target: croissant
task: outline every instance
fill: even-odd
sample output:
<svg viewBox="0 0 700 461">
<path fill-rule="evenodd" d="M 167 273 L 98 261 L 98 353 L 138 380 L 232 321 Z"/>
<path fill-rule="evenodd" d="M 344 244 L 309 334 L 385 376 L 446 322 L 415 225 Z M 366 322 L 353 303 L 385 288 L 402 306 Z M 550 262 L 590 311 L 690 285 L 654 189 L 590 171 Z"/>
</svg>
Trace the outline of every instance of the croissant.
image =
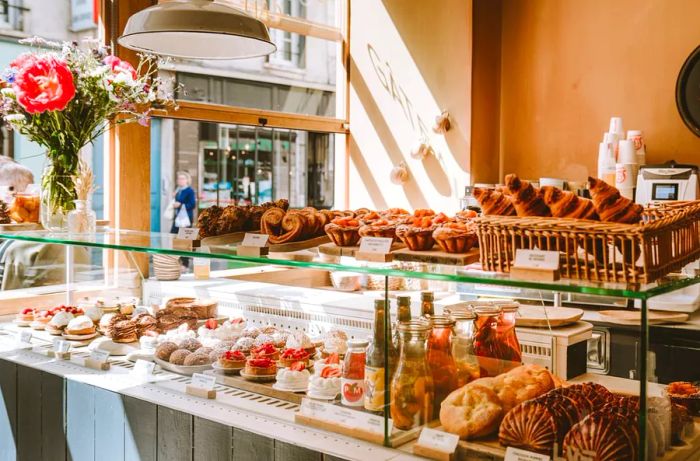
<svg viewBox="0 0 700 461">
<path fill-rule="evenodd" d="M 542 197 L 545 203 L 550 209 L 553 216 L 561 218 L 574 218 L 581 219 L 598 220 L 599 218 L 592 200 L 578 196 L 573 192 L 561 190 L 553 186 L 545 186 L 541 188 Z"/>
<path fill-rule="evenodd" d="M 588 179 L 592 200 L 599 216 L 602 221 L 632 224 L 639 223 L 643 209 L 641 205 L 635 203 L 631 200 L 621 196 L 619 190 L 598 179 L 590 177 Z"/>
<path fill-rule="evenodd" d="M 307 225 L 306 220 L 303 214 L 289 212 L 284 215 L 280 225 L 280 234 L 274 234 L 269 237 L 269 242 L 273 244 L 278 244 L 287 243 L 303 239 L 305 229 Z"/>
<path fill-rule="evenodd" d="M 262 233 L 270 235 L 275 235 L 279 234 L 283 219 L 286 213 L 282 208 L 276 207 L 272 207 L 263 213 L 260 224 Z"/>
<path fill-rule="evenodd" d="M 476 198 L 480 205 L 484 214 L 488 215 L 516 216 L 516 212 L 510 199 L 502 193 L 489 189 L 475 187 L 472 192 L 474 197 Z"/>
<path fill-rule="evenodd" d="M 506 186 L 511 195 L 514 207 L 518 216 L 540 216 L 545 217 L 552 216 L 551 212 L 542 198 L 542 194 L 536 189 L 532 185 L 529 181 L 521 180 L 516 174 L 508 174 L 505 179 Z"/>
</svg>

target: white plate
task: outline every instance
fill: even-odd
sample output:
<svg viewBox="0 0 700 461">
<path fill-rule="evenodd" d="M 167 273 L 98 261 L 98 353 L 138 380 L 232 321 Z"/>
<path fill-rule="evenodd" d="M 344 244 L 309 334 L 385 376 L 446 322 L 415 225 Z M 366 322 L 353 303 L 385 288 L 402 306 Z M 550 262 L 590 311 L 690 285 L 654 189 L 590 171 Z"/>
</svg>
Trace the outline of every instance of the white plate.
<svg viewBox="0 0 700 461">
<path fill-rule="evenodd" d="M 337 397 L 339 393 L 336 394 L 332 397 L 320 395 L 312 392 L 313 391 L 307 390 L 307 397 L 317 400 L 324 400 L 329 401 L 336 400 Z"/>
<path fill-rule="evenodd" d="M 277 390 L 291 392 L 306 392 L 307 388 L 306 386 L 294 388 L 290 388 L 283 386 L 282 386 L 277 382 L 275 382 L 272 386 L 272 388 Z"/>
<path fill-rule="evenodd" d="M 230 375 L 239 374 L 240 372 L 244 367 L 238 368 L 228 368 L 222 367 L 217 363 L 215 362 L 211 364 L 213 369 L 221 372 L 226 375 Z"/>
<path fill-rule="evenodd" d="M 34 330 L 38 331 L 42 331 L 45 330 L 45 324 L 42 324 L 35 321 L 30 324 L 30 327 Z"/>
<path fill-rule="evenodd" d="M 209 364 L 193 366 L 175 365 L 157 358 L 158 357 L 154 357 L 154 361 L 162 368 L 165 370 L 184 375 L 190 376 L 194 373 L 202 373 L 207 370 L 212 369 L 212 364 Z"/>
<path fill-rule="evenodd" d="M 276 380 L 276 374 L 268 375 L 255 375 L 247 374 L 244 370 L 240 370 L 240 375 L 247 380 L 254 382 L 271 382 Z"/>
<path fill-rule="evenodd" d="M 100 350 L 109 352 L 113 356 L 124 356 L 139 349 L 139 342 L 129 343 L 115 343 L 109 338 L 103 337 L 92 341 L 88 348 L 90 350 Z"/>
<path fill-rule="evenodd" d="M 27 321 L 19 319 L 14 319 L 13 322 L 16 325 L 20 327 L 29 327 L 33 321 Z"/>
</svg>

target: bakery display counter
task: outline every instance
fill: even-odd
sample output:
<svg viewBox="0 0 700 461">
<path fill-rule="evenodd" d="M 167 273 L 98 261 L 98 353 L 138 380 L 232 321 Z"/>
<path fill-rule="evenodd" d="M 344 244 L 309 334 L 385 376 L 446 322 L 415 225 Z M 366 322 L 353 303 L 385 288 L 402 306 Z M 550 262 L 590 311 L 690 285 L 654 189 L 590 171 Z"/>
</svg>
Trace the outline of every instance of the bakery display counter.
<svg viewBox="0 0 700 461">
<path fill-rule="evenodd" d="M 647 459 L 653 451 L 661 461 L 693 459 L 695 438 L 692 402 L 700 393 L 692 384 L 650 385 L 648 299 L 700 282 L 700 276 L 671 276 L 649 284 L 606 283 L 576 280 L 545 281 L 481 271 L 475 266 L 367 259 L 332 255 L 307 247 L 304 260 L 284 254 L 240 255 L 235 245 L 219 253 L 218 246 L 182 240 L 173 235 L 110 230 L 87 236 L 38 231 L 0 234 L 0 238 L 89 249 L 104 255 L 102 296 L 81 296 L 75 277 L 66 274 L 64 305 L 49 304 L 15 307 L 10 323 L 0 329 L 15 342 L 29 339 L 37 349 L 9 350 L 2 358 L 16 364 L 59 372 L 68 379 L 161 406 L 219 424 L 215 430 L 230 435 L 247 429 L 250 418 L 260 419 L 261 434 L 304 449 L 348 459 L 391 459 L 411 452 L 439 459 L 446 451 L 460 459 L 503 457 L 508 448 L 561 456 L 581 456 L 608 443 L 616 446 L 623 459 Z M 635 372 L 623 391 L 616 382 L 599 381 L 587 375 L 593 327 L 581 309 L 519 304 L 516 294 L 521 290 L 636 300 L 641 307 L 638 334 L 637 353 L 624 359 Z M 195 258 L 196 267 L 208 259 L 212 268 L 205 273 L 177 274 L 177 280 L 139 279 L 135 299 L 116 298 L 123 270 L 139 266 L 139 254 Z M 467 287 L 477 286 L 508 289 L 486 299 Z M 617 426 L 623 438 L 612 438 L 603 428 Z M 522 421 L 536 421 L 544 426 L 528 426 Z"/>
</svg>

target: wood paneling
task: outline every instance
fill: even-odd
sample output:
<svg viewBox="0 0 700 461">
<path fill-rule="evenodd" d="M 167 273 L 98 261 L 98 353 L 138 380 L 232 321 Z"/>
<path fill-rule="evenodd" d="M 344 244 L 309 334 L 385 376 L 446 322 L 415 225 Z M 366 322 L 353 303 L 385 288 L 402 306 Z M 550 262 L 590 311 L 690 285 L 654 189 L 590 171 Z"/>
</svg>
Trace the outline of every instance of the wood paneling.
<svg viewBox="0 0 700 461">
<path fill-rule="evenodd" d="M 124 411 L 121 398 L 119 394 L 99 388 L 94 388 L 94 434 L 95 456 L 101 461 L 125 461 L 124 450 L 125 445 L 124 438 Z"/>
<path fill-rule="evenodd" d="M 42 458 L 45 461 L 64 461 L 66 457 L 65 411 L 65 398 L 64 379 L 59 376 L 44 372 L 41 372 L 41 392 L 42 420 L 40 432 L 41 436 Z"/>
<path fill-rule="evenodd" d="M 95 410 L 94 387 L 89 385 L 70 380 L 66 384 L 66 425 L 68 460 L 73 461 L 91 461 L 95 459 Z"/>
<path fill-rule="evenodd" d="M 126 460 L 152 461 L 156 461 L 157 457 L 157 405 L 130 397 L 126 396 L 122 396 L 125 414 L 124 423 L 124 444 L 125 442 L 124 454 Z"/>
<path fill-rule="evenodd" d="M 275 441 L 275 450 L 274 461 L 323 461 L 323 456 L 321 453 L 291 444 L 279 441 Z"/>
<path fill-rule="evenodd" d="M 233 428 L 233 461 L 247 461 L 251 459 L 268 460 L 274 459 L 275 447 L 275 440 L 238 428 Z"/>
<path fill-rule="evenodd" d="M 230 461 L 232 458 L 232 428 L 225 425 L 198 417 L 194 417 L 193 426 L 193 442 L 194 452 L 193 459 L 196 461 L 207 461 L 211 460 L 224 461 Z"/>
<path fill-rule="evenodd" d="M 42 440 L 41 435 L 42 419 L 41 378 L 42 372 L 31 368 L 18 366 L 17 405 L 18 422 L 17 427 L 17 460 L 36 461 L 42 459 Z"/>
<path fill-rule="evenodd" d="M 17 365 L 6 360 L 0 359 L 0 461 L 16 461 L 17 457 L 16 449 L 17 421 Z"/>
<path fill-rule="evenodd" d="M 192 434 L 193 428 L 191 415 L 164 407 L 158 406 L 158 449 L 157 456 L 159 460 L 178 461 L 192 461 Z"/>
</svg>

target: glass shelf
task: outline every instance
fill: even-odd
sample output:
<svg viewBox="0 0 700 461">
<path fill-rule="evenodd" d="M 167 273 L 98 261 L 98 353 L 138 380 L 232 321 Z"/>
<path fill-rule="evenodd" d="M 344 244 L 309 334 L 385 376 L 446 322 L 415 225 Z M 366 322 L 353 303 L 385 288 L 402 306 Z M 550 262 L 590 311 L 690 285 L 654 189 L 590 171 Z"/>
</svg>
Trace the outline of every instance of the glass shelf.
<svg viewBox="0 0 700 461">
<path fill-rule="evenodd" d="M 463 283 L 472 283 L 554 291 L 581 293 L 595 295 L 641 299 L 646 299 L 683 288 L 700 282 L 700 275 L 692 276 L 670 276 L 651 284 L 635 284 L 592 282 L 570 279 L 563 279 L 554 282 L 526 280 L 512 277 L 508 274 L 487 272 L 448 265 L 419 263 L 410 262 L 406 264 L 410 269 L 397 268 L 390 263 L 370 263 L 343 256 L 340 262 L 326 262 L 316 255 L 312 261 L 299 261 L 277 258 L 273 255 L 257 257 L 239 256 L 235 255 L 235 246 L 206 246 L 196 250 L 182 248 L 175 234 L 106 229 L 91 235 L 44 231 L 0 232 L 0 239 L 9 239 L 34 242 L 130 251 L 155 254 L 166 254 L 185 257 L 210 258 L 256 264 L 267 264 L 279 266 L 321 269 L 332 271 L 349 271 L 384 276 L 429 279 Z"/>
</svg>

